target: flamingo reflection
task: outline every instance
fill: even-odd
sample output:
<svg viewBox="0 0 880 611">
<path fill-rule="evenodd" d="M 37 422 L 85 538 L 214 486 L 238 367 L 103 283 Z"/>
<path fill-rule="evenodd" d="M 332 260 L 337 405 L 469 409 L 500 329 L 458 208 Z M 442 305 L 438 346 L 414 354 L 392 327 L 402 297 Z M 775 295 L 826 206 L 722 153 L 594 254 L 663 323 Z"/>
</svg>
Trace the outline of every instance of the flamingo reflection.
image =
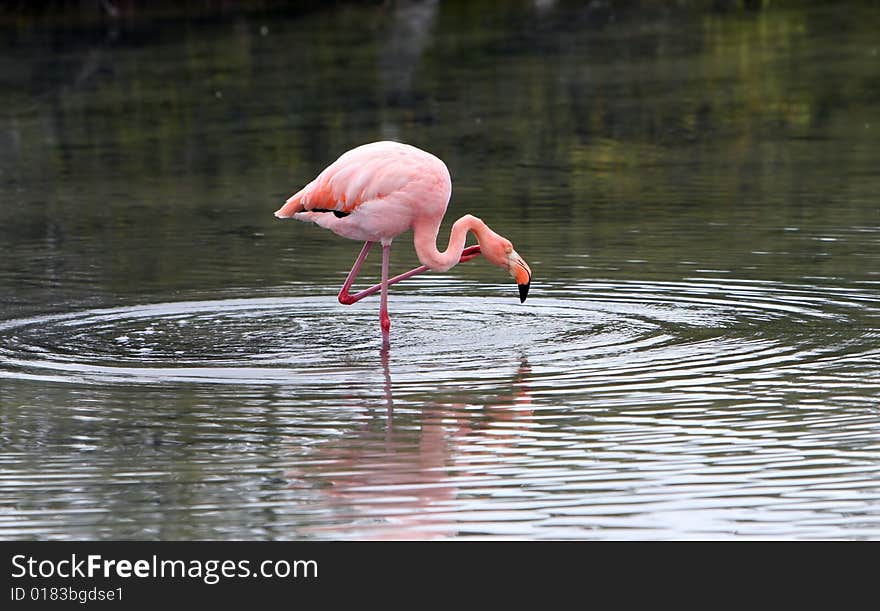
<svg viewBox="0 0 880 611">
<path fill-rule="evenodd" d="M 319 447 L 303 462 L 304 467 L 287 473 L 293 487 L 303 486 L 320 491 L 321 501 L 326 505 L 320 513 L 328 523 L 310 529 L 311 533 L 329 536 L 336 532 L 361 538 L 390 539 L 434 539 L 458 534 L 462 529 L 452 512 L 461 497 L 484 485 L 490 476 L 481 466 L 497 465 L 498 453 L 512 449 L 518 442 L 518 432 L 530 425 L 533 413 L 529 387 L 530 367 L 524 355 L 508 382 L 491 392 L 455 392 L 421 402 L 420 397 L 402 396 L 395 406 L 389 350 L 383 350 L 381 356 L 384 384 L 385 409 L 342 439 L 329 441 Z"/>
</svg>

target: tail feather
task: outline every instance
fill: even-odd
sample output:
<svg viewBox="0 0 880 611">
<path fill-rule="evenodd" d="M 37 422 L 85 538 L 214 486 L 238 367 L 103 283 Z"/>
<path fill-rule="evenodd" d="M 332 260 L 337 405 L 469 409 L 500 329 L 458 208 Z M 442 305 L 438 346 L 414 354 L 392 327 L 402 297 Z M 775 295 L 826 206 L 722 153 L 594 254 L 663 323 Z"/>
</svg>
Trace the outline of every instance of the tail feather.
<svg viewBox="0 0 880 611">
<path fill-rule="evenodd" d="M 292 218 L 296 213 L 304 211 L 305 207 L 302 201 L 303 189 L 289 198 L 282 207 L 275 212 L 274 216 L 278 218 Z"/>
</svg>

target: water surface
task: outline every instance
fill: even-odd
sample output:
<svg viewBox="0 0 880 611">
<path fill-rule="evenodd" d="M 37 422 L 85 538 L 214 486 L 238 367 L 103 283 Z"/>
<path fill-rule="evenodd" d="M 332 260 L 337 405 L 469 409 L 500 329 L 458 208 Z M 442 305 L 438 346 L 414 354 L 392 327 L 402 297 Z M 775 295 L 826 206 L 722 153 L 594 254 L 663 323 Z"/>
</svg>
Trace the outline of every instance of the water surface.
<svg viewBox="0 0 880 611">
<path fill-rule="evenodd" d="M 880 59 L 873 11 L 791 5 L 637 6 L 420 2 L 375 6 L 348 5 L 302 12 L 236 12 L 188 17 L 161 12 L 119 16 L 26 17 L 2 23 L 4 52 L 0 65 L 0 476 L 0 539 L 693 538 L 880 538 L 880 161 Z M 514 242 L 535 273 L 526 304 L 503 272 L 478 259 L 442 274 L 419 276 L 391 290 L 392 346 L 382 351 L 376 298 L 343 307 L 334 298 L 360 246 L 316 228 L 271 217 L 280 202 L 346 149 L 376 139 L 398 139 L 429 149 L 448 162 L 455 185 L 442 237 L 460 214 L 473 212 Z M 407 235 L 392 250 L 395 271 L 417 264 Z M 376 280 L 377 260 L 367 260 L 363 283 Z"/>
</svg>

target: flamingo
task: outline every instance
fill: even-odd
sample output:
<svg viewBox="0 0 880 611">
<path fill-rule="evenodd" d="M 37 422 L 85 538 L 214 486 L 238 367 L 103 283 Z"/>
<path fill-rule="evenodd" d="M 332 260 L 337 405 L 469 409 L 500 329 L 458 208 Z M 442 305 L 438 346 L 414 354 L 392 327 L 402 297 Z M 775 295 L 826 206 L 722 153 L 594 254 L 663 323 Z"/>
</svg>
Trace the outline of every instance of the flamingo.
<svg viewBox="0 0 880 611">
<path fill-rule="evenodd" d="M 410 145 L 387 140 L 362 145 L 344 153 L 313 180 L 292 196 L 274 213 L 277 218 L 311 222 L 340 236 L 365 242 L 338 295 L 339 302 L 348 306 L 381 290 L 380 321 L 384 347 L 390 344 L 390 320 L 387 303 L 388 286 L 430 270 L 442 272 L 482 254 L 490 262 L 508 271 L 518 284 L 520 301 L 524 302 L 528 294 L 531 280 L 530 268 L 507 239 L 495 232 L 477 217 L 467 214 L 456 220 L 452 227 L 447 249 L 441 253 L 435 243 L 451 194 L 451 178 L 446 165 L 436 156 Z M 421 266 L 389 279 L 390 245 L 395 238 L 409 229 L 413 230 L 414 246 Z M 354 294 L 349 292 L 370 250 L 377 241 L 382 244 L 382 282 Z M 479 245 L 464 248 L 468 230 L 476 236 Z"/>
</svg>

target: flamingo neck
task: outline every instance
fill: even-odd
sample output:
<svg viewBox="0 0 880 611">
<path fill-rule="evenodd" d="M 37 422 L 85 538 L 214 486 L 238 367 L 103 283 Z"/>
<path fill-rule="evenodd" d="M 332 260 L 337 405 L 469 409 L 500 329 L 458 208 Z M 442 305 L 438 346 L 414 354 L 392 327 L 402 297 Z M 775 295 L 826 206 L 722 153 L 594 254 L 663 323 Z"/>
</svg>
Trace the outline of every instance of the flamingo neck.
<svg viewBox="0 0 880 611">
<path fill-rule="evenodd" d="M 414 244 L 417 255 L 421 263 L 434 271 L 443 272 L 448 270 L 458 263 L 465 246 L 467 231 L 473 232 L 481 246 L 491 231 L 485 223 L 478 218 L 468 214 L 456 220 L 451 229 L 448 245 L 445 251 L 439 251 L 436 245 L 436 241 L 439 231 L 439 224 L 432 226 L 414 226 Z"/>
</svg>

